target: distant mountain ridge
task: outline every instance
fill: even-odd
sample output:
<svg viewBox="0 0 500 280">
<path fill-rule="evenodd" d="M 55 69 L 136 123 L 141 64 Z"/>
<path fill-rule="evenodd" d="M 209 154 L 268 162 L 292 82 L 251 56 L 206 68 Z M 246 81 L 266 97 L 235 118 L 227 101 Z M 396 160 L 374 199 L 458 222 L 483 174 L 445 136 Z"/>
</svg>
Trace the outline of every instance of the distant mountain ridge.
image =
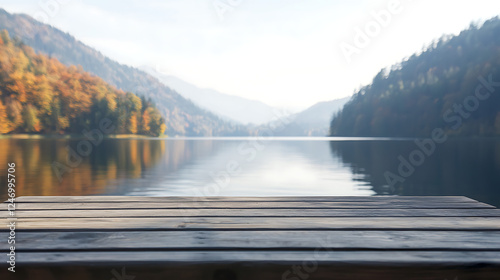
<svg viewBox="0 0 500 280">
<path fill-rule="evenodd" d="M 225 94 L 212 89 L 201 88 L 170 75 L 165 75 L 150 67 L 141 67 L 141 69 L 155 77 L 176 91 L 185 98 L 190 100 L 200 107 L 208 110 L 227 120 L 234 121 L 245 125 L 250 124 L 258 125 L 266 123 L 272 120 L 276 109 L 262 102 L 248 99 L 232 95 Z"/>
<path fill-rule="evenodd" d="M 0 29 L 6 29 L 12 37 L 17 37 L 36 51 L 57 59 L 66 65 L 81 65 L 84 70 L 92 73 L 120 89 L 134 93 L 151 99 L 155 102 L 157 107 L 165 118 L 169 135 L 206 136 L 241 135 L 248 135 L 247 129 L 243 126 L 234 125 L 224 121 L 214 114 L 200 108 L 150 75 L 138 69 L 121 64 L 106 57 L 94 49 L 77 40 L 72 36 L 48 25 L 39 22 L 27 15 L 21 14 L 11 14 L 0 8 Z"/>
<path fill-rule="evenodd" d="M 316 103 L 316 104 L 301 112 L 296 114 L 296 122 L 299 124 L 306 125 L 306 124 L 312 127 L 320 129 L 324 129 L 325 135 L 327 134 L 331 118 L 336 113 L 342 109 L 345 104 L 349 101 L 351 97 L 349 97 Z"/>
<path fill-rule="evenodd" d="M 287 117 L 288 123 L 275 134 L 278 136 L 308 136 L 321 137 L 329 135 L 329 126 L 332 116 L 340 111 L 343 107 L 350 99 L 352 97 L 344 97 L 346 98 L 337 99 L 329 101 L 319 102 L 308 108 L 300 112 Z"/>
</svg>

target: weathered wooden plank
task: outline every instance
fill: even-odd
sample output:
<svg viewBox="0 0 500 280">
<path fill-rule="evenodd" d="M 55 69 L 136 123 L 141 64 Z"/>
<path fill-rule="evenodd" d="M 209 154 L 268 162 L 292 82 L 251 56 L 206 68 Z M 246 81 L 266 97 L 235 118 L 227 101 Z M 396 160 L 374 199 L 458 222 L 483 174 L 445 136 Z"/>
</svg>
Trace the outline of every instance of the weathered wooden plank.
<svg viewBox="0 0 500 280">
<path fill-rule="evenodd" d="M 135 209 L 231 209 L 357 209 L 355 208 L 364 209 L 495 209 L 495 207 L 482 203 L 463 203 L 413 202 L 369 201 L 363 202 L 245 202 L 141 202 L 134 203 L 126 202 L 122 202 L 108 203 L 104 202 L 94 203 L 16 203 L 17 210 L 46 210 L 93 209 L 97 210 L 102 209 L 122 209 L 126 210 Z M 4 208 L 7 207 L 5 203 Z"/>
<path fill-rule="evenodd" d="M 312 250 L 318 248 L 334 250 L 441 250 L 495 250 L 500 251 L 500 231 L 475 232 L 461 231 L 242 231 L 177 231 L 93 232 L 75 232 L 19 232 L 16 237 L 19 252 L 34 251 L 42 251 L 101 250 L 163 250 L 228 250 L 249 249 L 272 250 L 280 249 L 285 250 L 307 249 Z M 8 246 L 7 242 L 1 242 L 0 251 L 7 252 Z M 0 240 L 7 240 L 8 233 L 4 232 L 0 234 Z"/>
<path fill-rule="evenodd" d="M 17 210 L 15 213 L 17 218 L 86 218 L 99 217 L 103 218 L 118 217 L 500 217 L 500 209 L 229 209 L 186 209 L 148 209 L 108 210 L 104 209 L 98 210 L 86 210 L 41 210 L 37 211 L 31 210 Z M 10 217 L 8 211 L 0 211 L 0 218 L 6 218 Z"/>
<path fill-rule="evenodd" d="M 79 277 L 83 279 L 109 279 L 118 277 L 109 269 L 126 267 L 142 279 L 163 279 L 174 275 L 176 279 L 306 279 L 301 276 L 286 273 L 293 270 L 292 266 L 308 264 L 318 268 L 306 278 L 315 279 L 413 279 L 480 279 L 496 279 L 500 273 L 500 214 L 494 207 L 459 197 L 438 198 L 412 197 L 355 198 L 351 197 L 235 198 L 209 198 L 201 200 L 183 197 L 165 198 L 106 197 L 42 198 L 18 198 L 16 238 L 18 254 L 16 260 L 21 279 L 54 279 Z M 15 279 L 6 272 L 4 261 L 0 279 Z M 0 239 L 7 240 L 8 228 L 0 228 Z M 6 243 L 0 243 L 0 252 L 5 253 L 8 249 Z M 0 215 L 5 220 L 8 212 L 2 211 Z"/>
<path fill-rule="evenodd" d="M 367 229 L 376 230 L 486 230 L 500 230 L 500 219 L 492 217 L 385 217 L 373 217 L 368 219 L 364 217 L 326 217 L 322 218 L 312 217 L 294 217 L 278 218 L 274 217 L 262 218 L 247 217 L 243 219 L 238 217 L 214 217 L 208 218 L 182 217 L 149 217 L 147 218 L 18 218 L 17 223 L 17 231 L 28 230 L 122 230 L 219 230 L 223 229 L 230 230 L 311 230 L 324 230 L 328 229 L 349 230 L 360 230 Z M 2 231 L 8 231 L 5 227 Z"/>
<path fill-rule="evenodd" d="M 486 265 L 500 266 L 500 252 L 484 252 L 466 251 L 460 252 L 438 251 L 328 251 L 320 250 L 314 251 L 182 251 L 134 251 L 112 252 L 31 252 L 19 254 L 16 263 L 21 266 L 37 263 L 64 265 L 102 265 L 102 264 L 123 266 L 132 265 L 148 265 L 155 264 L 168 266 L 172 265 L 210 263 L 224 262 L 225 263 L 246 262 L 250 263 L 295 264 L 307 261 L 313 261 L 318 264 L 339 265 L 388 265 L 392 266 L 405 265 L 426 265 L 439 263 L 449 265 L 469 265 L 473 263 L 480 263 Z"/>
<path fill-rule="evenodd" d="M 299 202 L 303 201 L 316 202 L 354 202 L 379 201 L 404 202 L 410 201 L 415 202 L 421 201 L 426 202 L 451 203 L 466 202 L 476 202 L 478 201 L 462 196 L 373 196 L 367 196 L 363 197 L 357 196 L 315 196 L 297 197 L 293 196 L 283 197 L 181 197 L 177 196 L 163 197 L 122 196 L 25 196 L 15 199 L 19 202 L 49 202 L 53 203 L 70 202 L 85 202 L 89 203 L 96 202 L 105 202 L 109 203 L 120 202 L 196 202 L 201 201 L 212 202 L 241 202 L 245 201 L 250 202 Z"/>
<path fill-rule="evenodd" d="M 351 197 L 209 198 L 202 201 L 187 197 L 151 198 L 110 197 L 18 198 L 16 238 L 18 245 L 17 266 L 21 268 L 21 278 L 57 279 L 64 275 L 71 277 L 76 270 L 82 279 L 111 279 L 110 267 L 130 267 L 143 274 L 137 276 L 146 279 L 163 279 L 179 272 L 186 279 L 236 279 L 216 277 L 219 269 L 237 275 L 237 279 L 301 279 L 291 275 L 283 277 L 292 265 L 318 264 L 318 271 L 310 279 L 411 279 L 415 275 L 420 279 L 445 279 L 451 271 L 450 279 L 495 279 L 500 273 L 500 220 L 497 208 L 460 197 L 439 198 L 413 197 L 355 198 Z M 0 231 L 0 239 L 8 239 L 7 227 Z M 7 242 L 0 244 L 0 251 L 7 252 Z M 0 272 L 0 279 L 8 279 L 11 275 Z M 0 216 L 5 219 L 7 214 L 5 210 Z M 442 278 L 428 278 L 430 274 Z"/>
</svg>

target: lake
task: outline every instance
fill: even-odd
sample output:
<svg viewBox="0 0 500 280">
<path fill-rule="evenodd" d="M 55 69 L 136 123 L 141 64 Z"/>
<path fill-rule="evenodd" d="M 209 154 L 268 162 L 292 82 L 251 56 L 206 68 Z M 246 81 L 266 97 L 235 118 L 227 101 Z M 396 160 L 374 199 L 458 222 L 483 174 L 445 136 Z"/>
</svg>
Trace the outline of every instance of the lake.
<svg viewBox="0 0 500 280">
<path fill-rule="evenodd" d="M 464 195 L 500 207 L 500 139 L 461 139 L 449 140 L 423 151 L 410 139 L 340 138 L 278 138 L 270 140 L 260 140 L 256 138 L 168 139 L 106 139 L 95 145 L 80 139 L 0 139 L 0 165 L 1 199 L 7 199 L 7 163 L 16 162 L 16 196 L 87 195 L 182 196 L 319 196 L 424 195 Z M 396 183 L 392 185 L 387 181 L 387 176 Z"/>
</svg>

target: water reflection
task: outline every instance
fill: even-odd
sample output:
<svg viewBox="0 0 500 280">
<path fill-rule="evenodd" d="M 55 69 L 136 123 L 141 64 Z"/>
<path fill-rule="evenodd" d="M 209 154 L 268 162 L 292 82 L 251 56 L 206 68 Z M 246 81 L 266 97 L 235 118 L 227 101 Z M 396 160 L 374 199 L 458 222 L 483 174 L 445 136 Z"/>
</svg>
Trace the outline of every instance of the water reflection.
<svg viewBox="0 0 500 280">
<path fill-rule="evenodd" d="M 330 156 L 329 151 L 328 141 L 263 141 L 234 139 L 236 140 L 190 140 L 185 143 L 195 156 L 184 164 L 182 168 L 172 173 L 161 172 L 169 167 L 168 155 L 156 167 L 139 179 L 128 180 L 122 184 L 122 194 L 132 195 L 163 196 L 177 195 L 182 196 L 278 196 L 301 195 L 370 195 L 374 194 L 366 182 L 354 181 L 352 173 L 342 162 Z M 237 172 L 228 172 L 228 164 L 234 167 Z M 200 156 L 201 152 L 206 153 L 204 157 Z"/>
<path fill-rule="evenodd" d="M 5 179 L 7 162 L 15 162 L 17 166 L 17 196 L 42 195 L 96 195 L 195 196 L 266 196 L 293 195 L 370 195 L 375 194 L 366 182 L 353 180 L 353 173 L 337 158 L 332 158 L 329 153 L 328 141 L 257 141 L 253 139 L 216 140 L 212 139 L 194 140 L 177 139 L 163 140 L 134 140 L 108 139 L 93 149 L 89 155 L 82 158 L 82 162 L 64 174 L 60 182 L 52 166 L 54 162 L 68 164 L 68 144 L 73 151 L 78 149 L 78 140 L 47 139 L 39 140 L 1 139 L 0 162 L 6 163 L 0 168 L 1 180 Z M 227 174 L 229 163 L 233 164 L 238 172 Z M 2 186 L 2 199 L 7 198 L 6 187 Z"/>
<path fill-rule="evenodd" d="M 17 196 L 42 195 L 125 195 L 162 196 L 278 196 L 301 195 L 365 195 L 386 194 L 409 195 L 465 195 L 500 207 L 500 140 L 450 140 L 438 146 L 433 154 L 409 177 L 394 189 L 388 188 L 384 173 L 388 171 L 398 174 L 399 155 L 407 157 L 416 147 L 413 141 L 394 140 L 338 139 L 331 141 L 325 140 L 282 139 L 273 141 L 260 141 L 253 139 L 171 139 L 167 140 L 141 139 L 108 139 L 92 149 L 88 156 L 83 156 L 80 163 L 64 173 L 60 181 L 53 167 L 54 162 L 68 165 L 68 146 L 74 150 L 78 149 L 79 140 L 51 139 L 0 139 L 0 195 L 3 201 L 7 198 L 7 162 L 16 162 Z M 227 171 L 230 165 L 234 172 Z"/>
<path fill-rule="evenodd" d="M 369 183 L 377 194 L 418 195 L 464 195 L 500 207 L 500 141 L 492 139 L 471 139 L 469 140 L 450 140 L 442 144 L 438 144 L 434 153 L 427 157 L 422 165 L 416 168 L 413 174 L 405 179 L 404 183 L 398 183 L 394 189 L 390 188 L 384 175 L 386 171 L 398 174 L 398 167 L 400 163 L 399 156 L 407 157 L 417 147 L 413 141 L 350 141 L 344 142 L 338 141 L 330 142 L 331 151 L 334 158 L 339 158 L 349 167 L 354 174 L 358 174 L 358 179 Z"/>
<path fill-rule="evenodd" d="M 16 162 L 16 192 L 18 196 L 40 195 L 44 196 L 53 195 L 89 195 L 105 193 L 118 185 L 110 183 L 126 178 L 136 178 L 141 176 L 142 172 L 156 164 L 162 157 L 166 149 L 163 141 L 128 140 L 104 140 L 99 146 L 94 146 L 91 153 L 87 156 L 82 156 L 80 163 L 73 157 L 68 160 L 69 150 L 77 151 L 78 140 L 52 139 L 32 139 L 28 140 L 10 139 L 0 139 L 0 162 L 4 164 L 0 169 L 0 182 L 6 182 L 6 167 L 8 162 Z M 1 197 L 4 201 L 7 196 L 5 183 L 2 187 Z M 54 163 L 58 164 L 59 176 L 54 168 Z"/>
</svg>

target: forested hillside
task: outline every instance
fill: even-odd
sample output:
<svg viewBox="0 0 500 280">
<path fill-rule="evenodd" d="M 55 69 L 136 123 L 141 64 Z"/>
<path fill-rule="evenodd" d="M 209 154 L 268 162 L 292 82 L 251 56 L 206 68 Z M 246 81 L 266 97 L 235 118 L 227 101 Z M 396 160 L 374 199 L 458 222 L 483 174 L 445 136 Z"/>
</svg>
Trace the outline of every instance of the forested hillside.
<svg viewBox="0 0 500 280">
<path fill-rule="evenodd" d="M 193 102 L 186 99 L 150 75 L 138 69 L 124 65 L 110 59 L 99 52 L 77 40 L 72 36 L 53 27 L 39 22 L 29 16 L 21 14 L 11 14 L 0 8 L 0 29 L 5 29 L 10 33 L 11 37 L 20 39 L 36 51 L 57 59 L 67 66 L 74 65 L 81 65 L 83 69 L 100 77 L 108 83 L 122 90 L 131 92 L 152 99 L 165 119 L 169 135 L 206 136 L 229 135 L 248 135 L 247 127 L 234 125 L 222 120 L 217 116 L 196 106 Z"/>
<path fill-rule="evenodd" d="M 334 136 L 416 136 L 429 137 L 435 128 L 441 128 L 449 135 L 472 136 L 485 136 L 500 135 L 500 18 L 492 18 L 479 27 L 472 25 L 457 36 L 442 37 L 420 54 L 416 54 L 387 70 L 383 70 L 378 73 L 371 84 L 361 88 L 339 114 L 334 117 L 331 123 L 330 134 Z"/>
<path fill-rule="evenodd" d="M 33 49 L 18 40 L 12 40 L 4 29 L 0 34 L 0 133 L 49 133 L 53 134 L 72 133 L 81 133 L 85 130 L 100 128 L 103 118 L 108 120 L 107 127 L 114 128 L 111 133 L 116 134 L 141 134 L 153 136 L 160 136 L 165 130 L 164 119 L 151 102 L 130 92 L 125 93 L 106 83 L 101 79 L 74 66 L 67 67 L 54 58 L 35 53 Z"/>
</svg>

